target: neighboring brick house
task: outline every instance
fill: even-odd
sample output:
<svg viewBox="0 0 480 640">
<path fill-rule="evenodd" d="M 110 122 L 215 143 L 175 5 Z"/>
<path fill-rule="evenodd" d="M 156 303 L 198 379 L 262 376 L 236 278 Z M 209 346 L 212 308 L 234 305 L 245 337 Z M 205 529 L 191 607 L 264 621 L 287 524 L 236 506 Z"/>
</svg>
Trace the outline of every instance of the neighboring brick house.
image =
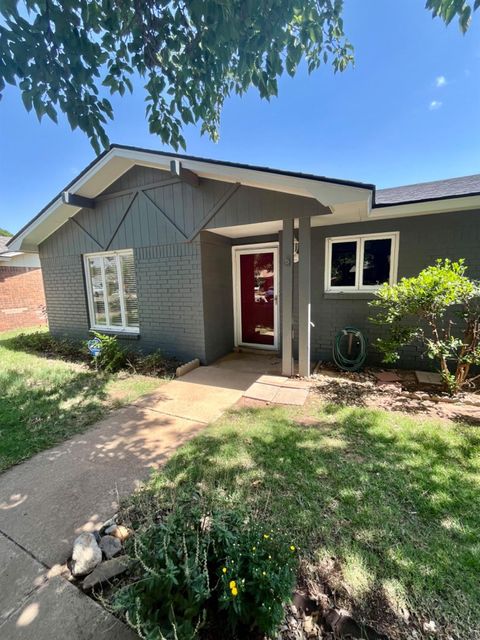
<svg viewBox="0 0 480 640">
<path fill-rule="evenodd" d="M 5 236 L 0 236 L 0 331 L 22 328 L 46 323 L 45 298 L 40 261 L 37 254 L 9 251 L 6 245 L 9 239 Z"/>
</svg>

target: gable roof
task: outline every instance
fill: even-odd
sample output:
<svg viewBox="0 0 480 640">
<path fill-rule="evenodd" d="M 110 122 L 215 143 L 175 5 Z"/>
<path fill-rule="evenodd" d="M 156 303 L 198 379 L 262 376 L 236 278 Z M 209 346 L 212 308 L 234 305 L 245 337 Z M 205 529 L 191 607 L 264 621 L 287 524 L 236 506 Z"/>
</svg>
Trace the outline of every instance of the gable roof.
<svg viewBox="0 0 480 640">
<path fill-rule="evenodd" d="M 8 242 L 11 250 L 37 251 L 39 244 L 81 209 L 63 203 L 62 194 L 66 191 L 72 194 L 94 199 L 103 192 L 120 177 L 135 165 L 150 167 L 169 171 L 171 159 L 179 159 L 184 167 L 202 177 L 233 183 L 237 182 L 247 186 L 293 194 L 317 200 L 326 207 L 333 207 L 339 205 L 353 205 L 367 209 L 371 200 L 371 195 L 375 189 L 375 185 L 259 166 L 236 163 L 123 145 L 112 144 L 109 149 L 103 152 L 58 194 L 28 223 Z"/>
<path fill-rule="evenodd" d="M 95 159 L 12 238 L 7 239 L 8 251 L 38 251 L 38 245 L 82 209 L 63 202 L 63 192 L 94 200 L 132 167 L 138 165 L 168 171 L 172 160 L 181 160 L 182 166 L 201 177 L 302 196 L 315 199 L 336 214 L 336 222 L 343 222 L 412 215 L 421 215 L 455 210 L 480 208 L 480 174 L 469 176 L 376 190 L 373 184 L 343 180 L 317 175 L 246 164 L 217 160 L 117 144 L 113 144 Z"/>
<path fill-rule="evenodd" d="M 377 190 L 375 194 L 375 207 L 388 206 L 400 204 L 406 204 L 467 196 L 480 195 L 480 174 L 467 176 L 401 186 Z"/>
</svg>

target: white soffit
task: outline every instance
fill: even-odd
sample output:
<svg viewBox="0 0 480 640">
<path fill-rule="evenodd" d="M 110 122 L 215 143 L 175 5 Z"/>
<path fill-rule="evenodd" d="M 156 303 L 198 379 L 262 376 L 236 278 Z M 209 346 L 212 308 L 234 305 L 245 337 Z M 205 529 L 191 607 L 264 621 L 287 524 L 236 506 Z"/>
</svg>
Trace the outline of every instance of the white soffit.
<svg viewBox="0 0 480 640">
<path fill-rule="evenodd" d="M 367 187 L 360 187 L 319 180 L 313 178 L 292 176 L 268 171 L 220 164 L 214 162 L 185 158 L 180 158 L 183 167 L 192 171 L 200 177 L 220 180 L 233 183 L 239 182 L 243 185 L 313 198 L 317 200 L 327 207 L 352 206 L 366 216 L 370 207 L 372 191 Z M 95 198 L 135 165 L 170 171 L 170 161 L 179 158 L 174 155 L 160 155 L 153 152 L 118 147 L 114 147 L 96 162 L 68 188 L 68 192 L 90 198 Z M 81 209 L 64 204 L 60 195 L 46 210 L 29 224 L 10 244 L 10 250 L 37 251 L 39 244 L 51 235 L 70 218 L 74 216 Z"/>
<path fill-rule="evenodd" d="M 327 207 L 349 202 L 362 202 L 366 204 L 371 196 L 371 189 L 340 184 L 310 178 L 293 176 L 262 170 L 219 164 L 207 161 L 180 158 L 183 167 L 192 171 L 200 177 L 234 183 L 239 182 L 243 185 L 248 186 L 308 197 L 313 197 Z M 171 160 L 179 159 L 174 156 L 162 156 L 144 151 L 136 151 L 121 148 L 112 150 L 118 158 L 131 159 L 131 166 L 138 165 L 169 171 Z M 80 195 L 86 195 L 82 190 Z"/>
</svg>

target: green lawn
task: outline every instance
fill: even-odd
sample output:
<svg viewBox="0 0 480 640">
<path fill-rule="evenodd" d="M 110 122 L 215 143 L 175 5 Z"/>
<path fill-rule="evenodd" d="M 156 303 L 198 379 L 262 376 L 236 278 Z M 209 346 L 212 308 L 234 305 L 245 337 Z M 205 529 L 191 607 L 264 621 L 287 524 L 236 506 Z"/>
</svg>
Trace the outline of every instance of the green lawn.
<svg viewBox="0 0 480 640">
<path fill-rule="evenodd" d="M 113 375 L 103 375 L 90 369 L 86 365 L 67 362 L 60 359 L 46 358 L 13 349 L 10 340 L 17 332 L 0 332 L 0 471 L 62 441 L 76 433 L 80 432 L 111 410 L 123 406 L 145 393 L 155 390 L 163 381 L 157 378 L 121 373 Z"/>
<path fill-rule="evenodd" d="M 151 508 L 152 492 L 156 511 L 174 503 L 181 491 L 190 496 L 200 492 L 211 501 L 251 510 L 269 526 L 289 532 L 310 567 L 306 571 L 335 590 L 339 602 L 351 607 L 359 618 L 389 632 L 390 638 L 412 638 L 412 627 L 421 630 L 424 623 L 433 620 L 439 631 L 435 638 L 479 638 L 480 561 L 480 431 L 474 427 L 407 417 L 398 413 L 324 405 L 314 400 L 304 410 L 282 408 L 248 409 L 230 413 L 180 449 L 161 472 L 153 476 L 146 492 L 136 495 L 130 515 L 138 524 Z"/>
</svg>

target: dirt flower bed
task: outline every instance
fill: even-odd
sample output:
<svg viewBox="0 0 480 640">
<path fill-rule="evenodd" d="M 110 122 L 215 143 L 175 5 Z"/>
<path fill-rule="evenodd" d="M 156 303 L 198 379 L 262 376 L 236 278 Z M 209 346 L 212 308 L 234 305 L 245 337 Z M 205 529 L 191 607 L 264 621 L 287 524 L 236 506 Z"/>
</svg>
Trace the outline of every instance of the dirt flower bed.
<svg viewBox="0 0 480 640">
<path fill-rule="evenodd" d="M 438 386 L 428 385 L 419 385 L 413 371 L 396 370 L 392 372 L 400 379 L 394 382 L 380 382 L 377 377 L 386 371 L 378 368 L 369 368 L 359 373 L 342 372 L 330 365 L 322 365 L 313 376 L 314 383 L 311 391 L 325 401 L 340 405 L 383 409 L 413 414 L 421 414 L 427 417 L 480 424 L 480 394 L 476 392 L 462 392 L 453 398 L 441 390 Z"/>
</svg>

